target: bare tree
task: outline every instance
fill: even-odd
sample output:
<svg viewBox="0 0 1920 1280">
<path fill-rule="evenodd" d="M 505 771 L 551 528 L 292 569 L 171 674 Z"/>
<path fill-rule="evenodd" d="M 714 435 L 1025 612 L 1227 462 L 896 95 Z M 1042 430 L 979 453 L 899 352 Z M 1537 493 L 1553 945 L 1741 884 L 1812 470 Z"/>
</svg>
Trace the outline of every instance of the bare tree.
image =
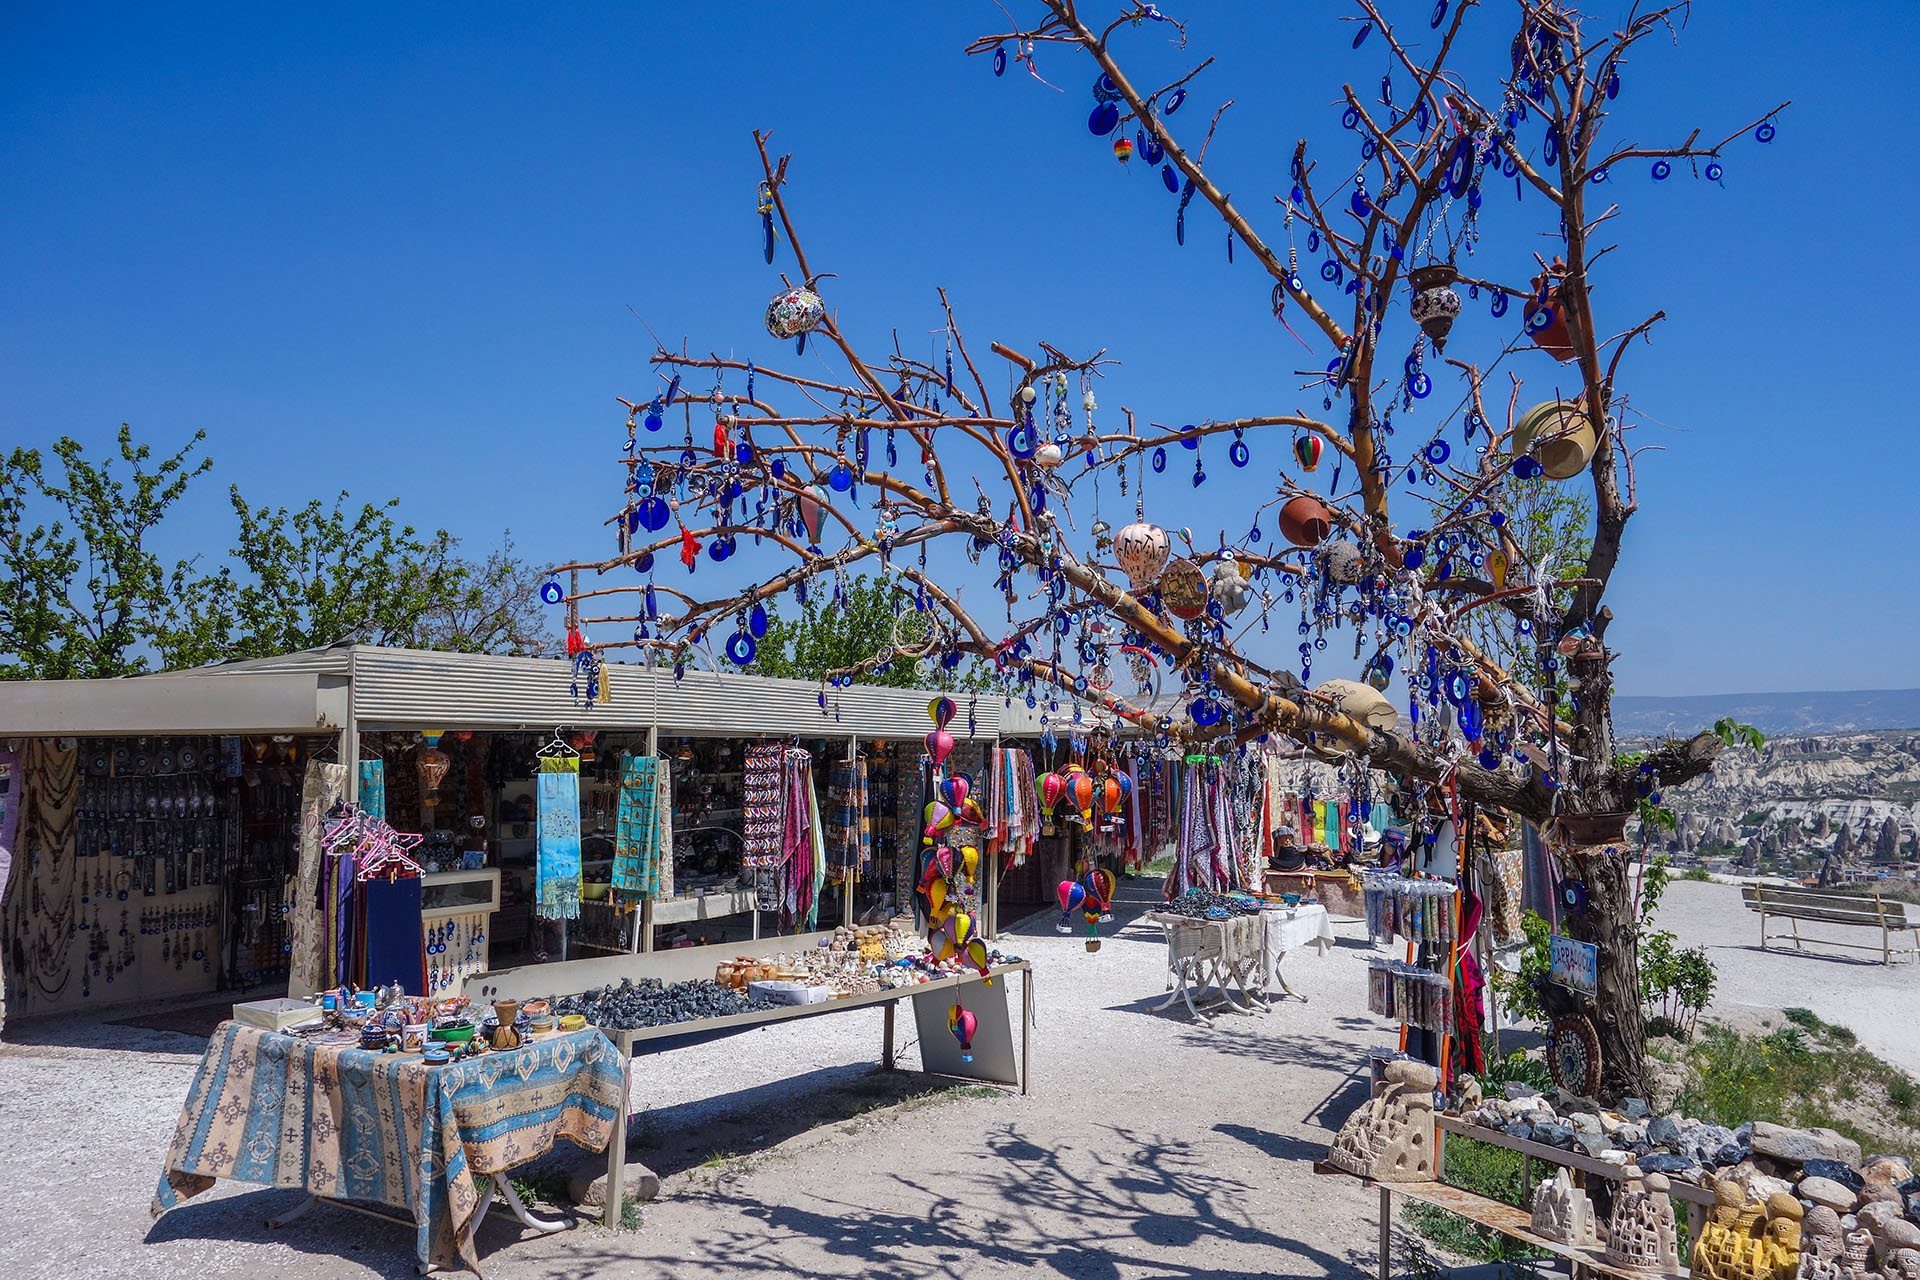
<svg viewBox="0 0 1920 1280">
<path fill-rule="evenodd" d="M 1211 58 L 1155 89 L 1137 85 L 1119 59 L 1120 38 L 1150 28 L 1185 46 L 1186 30 L 1150 3 L 1123 4 L 1101 23 L 1070 0 L 1044 0 L 1026 21 L 972 43 L 971 54 L 1070 80 L 1075 57 L 1096 77 L 1089 129 L 1113 138 L 1116 155 L 1158 167 L 1185 227 L 1204 205 L 1270 278 L 1273 313 L 1319 349 L 1302 383 L 1324 412 L 1268 410 L 1172 430 L 1098 417 L 1095 389 L 1110 363 L 1105 354 L 991 345 L 1011 385 L 997 398 L 939 290 L 946 359 L 858 351 L 821 295 L 788 202 L 789 163 L 758 133 L 768 262 L 783 241 L 792 260 L 767 318 L 773 335 L 825 344 L 843 374 L 792 374 L 690 349 L 656 351 L 660 389 L 627 405 L 629 500 L 615 519 L 619 554 L 571 571 L 648 570 L 646 581 L 589 582 L 569 594 L 569 625 L 594 650 L 633 645 L 675 660 L 720 641 L 741 662 L 772 598 L 828 589 L 857 565 L 876 567 L 908 586 L 917 607 L 888 647 L 856 667 L 934 653 L 984 659 L 1025 696 L 1091 698 L 1169 745 L 1285 734 L 1328 760 L 1358 762 L 1424 789 L 1433 808 L 1503 810 L 1549 826 L 1565 878 L 1583 882 L 1590 905 L 1563 929 L 1599 949 L 1598 999 L 1548 991 L 1554 1012 L 1593 1023 L 1607 1096 L 1642 1092 L 1645 1079 L 1632 894 L 1620 827 L 1641 798 L 1704 774 L 1722 743 L 1712 732 L 1617 760 L 1610 720 L 1609 586 L 1636 501 L 1622 373 L 1628 351 L 1663 318 L 1607 316 L 1593 288 L 1618 167 L 1717 176 L 1720 150 L 1750 132 L 1769 138 L 1776 109 L 1717 140 L 1650 146 L 1611 137 L 1609 106 L 1634 45 L 1677 29 L 1686 4 L 1632 10 L 1618 29 L 1602 31 L 1563 0 L 1520 0 L 1505 23 L 1466 1 L 1434 4 L 1424 51 L 1370 0 L 1350 12 L 1354 45 L 1386 50 L 1393 68 L 1376 94 L 1343 84 L 1339 106 L 1359 163 L 1326 169 L 1303 140 L 1291 149 L 1289 189 L 1274 197 L 1284 248 L 1206 173 L 1205 158 L 1230 99 L 1194 141 L 1173 120 Z M 1173 447 L 1254 436 L 1292 436 L 1298 469 L 1282 470 L 1253 527 L 1277 506 L 1285 549 L 1254 540 L 1242 518 L 1213 545 L 1172 546 L 1141 505 L 1140 481 Z M 1533 558 L 1506 528 L 1507 495 L 1541 473 L 1591 486 L 1593 515 L 1575 576 Z M 1476 244 L 1483 184 L 1513 180 L 1533 214 L 1524 247 L 1552 246 L 1510 275 L 1464 269 L 1462 250 Z M 779 561 L 742 589 L 705 597 L 654 580 L 655 557 L 726 559 L 745 539 Z M 1372 685 L 1396 667 L 1409 686 L 1411 728 L 1353 683 L 1308 690 L 1315 658 L 1334 634 L 1349 633 Z M 1501 345 L 1468 359 L 1442 349 L 1465 295 L 1510 318 Z M 1533 644 L 1535 687 L 1476 644 L 1470 623 L 1493 611 Z M 1300 612 L 1299 674 L 1254 651 L 1242 622 Z M 1135 522 L 1077 524 L 1088 488 L 1131 477 Z M 1456 68 L 1472 27 L 1499 43 L 1510 67 L 1478 92 Z M 991 572 L 1005 625 L 983 604 L 929 548 L 956 544 Z M 1418 479 L 1418 529 L 1395 524 L 1396 483 Z M 1523 396 L 1526 367 L 1548 368 L 1557 394 Z M 1443 413 L 1426 403 L 1440 377 L 1457 381 L 1459 400 Z M 1396 458 L 1390 436 L 1416 422 L 1421 445 Z M 1351 484 L 1323 492 L 1322 453 Z M 1313 281 L 1301 272 L 1299 243 L 1320 258 Z M 675 408 L 686 437 L 658 436 Z"/>
</svg>

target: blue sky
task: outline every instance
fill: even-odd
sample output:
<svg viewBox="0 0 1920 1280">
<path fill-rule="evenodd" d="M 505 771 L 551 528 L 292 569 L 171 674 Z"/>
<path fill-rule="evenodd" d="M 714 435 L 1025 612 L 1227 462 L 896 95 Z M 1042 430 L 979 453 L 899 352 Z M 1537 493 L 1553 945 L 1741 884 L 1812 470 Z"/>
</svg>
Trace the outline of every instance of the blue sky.
<svg viewBox="0 0 1920 1280">
<path fill-rule="evenodd" d="M 612 398 L 650 393 L 648 324 L 668 341 L 777 360 L 759 317 L 776 279 L 758 257 L 753 127 L 794 155 L 792 197 L 809 253 L 845 328 L 871 350 L 897 328 L 911 349 L 937 324 L 933 288 L 944 283 L 973 342 L 1108 350 L 1123 362 L 1099 388 L 1103 412 L 1174 422 L 1319 406 L 1290 375 L 1308 362 L 1267 311 L 1268 283 L 1248 259 L 1226 263 L 1221 226 L 1195 205 L 1185 248 L 1174 246 L 1172 201 L 1139 163 L 1124 170 L 1085 128 L 1091 69 L 1060 51 L 1042 59 L 1057 94 L 1015 71 L 1000 81 L 961 47 L 1006 21 L 990 4 L 861 5 L 407 6 L 334 10 L 247 6 L 8 6 L 0 32 L 0 443 L 46 443 L 65 432 L 104 448 L 122 419 L 161 445 L 204 426 L 218 468 L 168 538 L 178 552 L 229 544 L 225 485 L 278 504 L 346 488 L 485 546 L 506 527 L 537 560 L 598 554 L 617 491 L 622 419 Z M 1621 248 L 1602 265 L 1601 304 L 1618 329 L 1663 306 L 1671 318 L 1627 362 L 1622 380 L 1643 420 L 1642 501 L 1612 595 L 1622 691 L 1647 694 L 1915 685 L 1916 671 L 1911 330 L 1901 234 L 1915 200 L 1915 143 L 1885 109 L 1909 85 L 1920 23 L 1910 4 L 1850 6 L 1843 25 L 1809 4 L 1704 3 L 1675 49 L 1655 42 L 1626 72 L 1620 126 L 1645 142 L 1732 128 L 1790 97 L 1776 142 L 1731 147 L 1723 185 L 1616 174 Z M 1218 55 L 1177 122 L 1193 137 L 1219 100 L 1234 97 L 1209 166 L 1276 241 L 1292 139 L 1308 136 L 1331 170 L 1352 162 L 1331 103 L 1342 79 L 1371 92 L 1385 66 L 1378 39 L 1354 53 L 1338 5 L 1166 5 L 1190 21 L 1193 54 L 1183 55 L 1154 27 L 1122 38 L 1126 60 L 1156 84 L 1197 53 Z M 1205 490 L 1157 488 L 1156 519 L 1209 532 L 1266 496 L 1287 440 L 1273 435 L 1238 476 L 1215 450 Z M 1487 258 L 1520 262 L 1529 251 L 1506 192 L 1489 195 Z M 1475 315 L 1452 349 L 1498 349 L 1491 320 Z M 1486 10 L 1473 20 L 1490 55 L 1502 46 Z M 1552 362 L 1533 354 L 1516 369 L 1544 384 Z M 1425 0 L 1392 7 L 1424 35 Z"/>
</svg>

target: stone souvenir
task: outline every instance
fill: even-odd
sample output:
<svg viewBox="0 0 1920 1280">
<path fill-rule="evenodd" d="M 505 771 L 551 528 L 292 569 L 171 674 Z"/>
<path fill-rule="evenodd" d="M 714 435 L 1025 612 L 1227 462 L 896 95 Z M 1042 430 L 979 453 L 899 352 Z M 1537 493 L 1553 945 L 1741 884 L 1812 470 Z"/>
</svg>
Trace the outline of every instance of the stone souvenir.
<svg viewBox="0 0 1920 1280">
<path fill-rule="evenodd" d="M 1327 1162 L 1346 1172 L 1386 1183 L 1431 1180 L 1434 1176 L 1434 1094 L 1438 1074 L 1426 1063 L 1400 1060 L 1385 1065 L 1382 1082 L 1372 1098 L 1353 1113 L 1342 1127 L 1328 1151 Z"/>
<path fill-rule="evenodd" d="M 1605 1248 L 1606 1260 L 1617 1266 L 1634 1270 L 1673 1272 L 1679 1270 L 1676 1225 L 1668 1193 L 1670 1184 L 1665 1175 L 1656 1173 L 1642 1174 L 1637 1166 L 1629 1165 L 1623 1171 L 1624 1176 L 1614 1198 Z"/>
<path fill-rule="evenodd" d="M 1697 1280 L 1796 1280 L 1800 1267 L 1802 1205 L 1790 1194 L 1775 1192 L 1763 1201 L 1749 1200 L 1744 1187 L 1729 1178 L 1714 1183 L 1715 1204 L 1691 1253 L 1691 1275 Z"/>
<path fill-rule="evenodd" d="M 1585 1191 L 1573 1185 L 1568 1170 L 1561 1166 L 1552 1178 L 1542 1179 L 1537 1190 L 1532 1209 L 1532 1226 L 1535 1233 L 1546 1238 L 1575 1247 L 1597 1247 L 1599 1242 L 1594 1208 Z"/>
</svg>

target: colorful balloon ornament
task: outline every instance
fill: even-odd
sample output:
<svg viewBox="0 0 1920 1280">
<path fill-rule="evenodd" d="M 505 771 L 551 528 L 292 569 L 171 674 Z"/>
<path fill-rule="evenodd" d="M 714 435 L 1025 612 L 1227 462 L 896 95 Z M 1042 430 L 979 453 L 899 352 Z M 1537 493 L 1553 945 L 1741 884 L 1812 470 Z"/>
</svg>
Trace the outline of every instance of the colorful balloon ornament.
<svg viewBox="0 0 1920 1280">
<path fill-rule="evenodd" d="M 961 1049 L 961 1062 L 969 1064 L 973 1062 L 972 1043 L 978 1027 L 977 1016 L 956 1001 L 950 1008 L 948 1019 L 948 1028 Z"/>
</svg>

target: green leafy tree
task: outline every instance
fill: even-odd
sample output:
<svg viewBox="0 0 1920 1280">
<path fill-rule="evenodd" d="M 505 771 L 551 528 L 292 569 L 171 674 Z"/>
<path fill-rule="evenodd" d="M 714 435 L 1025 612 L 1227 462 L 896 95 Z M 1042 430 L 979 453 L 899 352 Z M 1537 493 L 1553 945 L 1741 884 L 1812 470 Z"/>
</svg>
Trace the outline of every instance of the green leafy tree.
<svg viewBox="0 0 1920 1280">
<path fill-rule="evenodd" d="M 212 461 L 197 455 L 204 431 L 155 464 L 150 444 L 136 443 L 130 426 L 122 423 L 117 438 L 118 461 L 94 462 L 76 440 L 63 436 L 53 445 L 51 461 L 38 448 L 16 447 L 9 452 L 0 479 L 0 676 L 11 678 L 86 678 L 122 676 L 147 669 L 151 640 L 164 629 L 186 636 L 188 629 L 172 616 L 176 602 L 193 591 L 199 572 L 193 558 L 167 564 L 149 545 L 154 531 Z M 52 521 L 36 519 L 36 512 L 51 507 Z"/>
<path fill-rule="evenodd" d="M 818 681 L 828 674 L 857 666 L 893 645 L 898 627 L 911 634 L 915 619 L 925 617 L 914 607 L 912 594 L 895 582 L 858 575 L 847 584 L 840 601 L 824 591 L 811 592 L 796 618 L 785 618 L 774 612 L 750 670 L 757 674 Z M 902 688 L 923 687 L 950 690 L 987 688 L 988 682 L 970 661 L 951 669 L 936 660 L 903 659 L 855 677 L 859 683 Z"/>
<path fill-rule="evenodd" d="M 1563 582 L 1582 578 L 1586 572 L 1586 559 L 1593 535 L 1593 501 L 1583 490 L 1542 478 L 1510 481 L 1508 490 L 1510 505 L 1504 530 L 1507 535 L 1510 559 L 1509 580 L 1516 583 L 1525 580 L 1529 566 L 1539 566 L 1548 577 Z M 1481 648 L 1531 689 L 1539 689 L 1545 684 L 1538 653 L 1539 634 L 1521 634 L 1505 611 L 1485 607 L 1468 615 L 1470 633 Z M 1564 673 L 1558 683 L 1556 702 L 1564 699 Z"/>
<path fill-rule="evenodd" d="M 316 499 L 297 509 L 251 506 L 236 487 L 229 496 L 240 526 L 232 564 L 197 584 L 185 609 L 190 625 L 162 645 L 170 666 L 192 665 L 220 658 L 258 657 L 345 642 L 470 651 L 534 653 L 552 646 L 536 606 L 538 572 L 514 555 L 511 540 L 479 563 L 459 556 L 459 540 L 445 529 L 424 534 L 395 517 L 398 499 L 354 508 L 344 491 L 329 506 Z"/>
</svg>

